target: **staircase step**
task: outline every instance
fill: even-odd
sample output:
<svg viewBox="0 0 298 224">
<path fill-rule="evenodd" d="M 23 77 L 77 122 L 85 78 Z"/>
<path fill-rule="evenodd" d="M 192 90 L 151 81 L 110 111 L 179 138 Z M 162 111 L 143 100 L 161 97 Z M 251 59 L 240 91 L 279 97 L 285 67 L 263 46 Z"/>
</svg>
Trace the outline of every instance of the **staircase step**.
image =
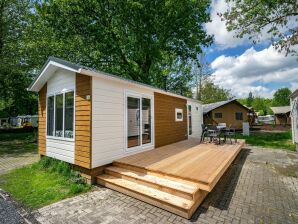
<svg viewBox="0 0 298 224">
<path fill-rule="evenodd" d="M 106 168 L 105 169 L 105 173 L 114 176 L 121 178 L 141 184 L 145 185 L 149 187 L 157 189 L 168 193 L 173 194 L 186 199 L 193 200 L 195 194 L 198 190 L 198 186 L 190 185 L 183 183 L 152 175 L 144 173 L 126 169 L 120 167 L 110 166 Z"/>
<path fill-rule="evenodd" d="M 189 210 L 190 212 L 195 205 L 194 200 L 189 200 L 160 190 L 131 181 L 117 177 L 106 174 L 101 174 L 103 175 L 97 176 L 97 183 L 106 187 L 110 188 L 138 199 L 146 202 L 174 213 L 186 218 L 189 218 L 190 215 Z"/>
</svg>

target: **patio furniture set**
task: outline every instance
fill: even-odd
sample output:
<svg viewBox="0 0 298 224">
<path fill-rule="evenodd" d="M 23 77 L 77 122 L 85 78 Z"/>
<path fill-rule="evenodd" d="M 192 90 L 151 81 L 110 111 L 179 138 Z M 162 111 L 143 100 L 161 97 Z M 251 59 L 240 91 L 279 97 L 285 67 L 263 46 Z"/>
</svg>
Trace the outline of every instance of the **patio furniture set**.
<svg viewBox="0 0 298 224">
<path fill-rule="evenodd" d="M 218 123 L 218 125 L 208 125 L 202 124 L 202 129 L 201 142 L 205 142 L 205 138 L 210 138 L 209 142 L 214 142 L 220 144 L 221 144 L 221 139 L 223 136 L 223 142 L 226 143 L 228 139 L 232 145 L 233 141 L 236 143 L 237 141 L 235 128 L 232 128 L 231 125 L 228 127 L 227 127 L 226 123 Z"/>
</svg>

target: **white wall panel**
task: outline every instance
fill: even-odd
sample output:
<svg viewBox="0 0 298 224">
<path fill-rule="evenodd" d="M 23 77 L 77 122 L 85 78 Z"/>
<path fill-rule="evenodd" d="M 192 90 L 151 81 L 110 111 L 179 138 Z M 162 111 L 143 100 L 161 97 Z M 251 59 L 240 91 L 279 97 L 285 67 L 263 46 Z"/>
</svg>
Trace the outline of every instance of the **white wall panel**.
<svg viewBox="0 0 298 224">
<path fill-rule="evenodd" d="M 75 143 L 74 141 L 58 139 L 58 138 L 47 137 L 46 140 L 46 155 L 48 156 L 74 164 L 75 147 Z M 57 93 L 70 90 L 75 90 L 75 74 L 76 73 L 60 69 L 62 70 L 57 70 L 53 75 L 48 81 L 47 86 L 47 95 L 51 95 Z"/>
<path fill-rule="evenodd" d="M 153 91 L 148 89 L 118 82 L 97 77 L 93 77 L 92 82 L 92 155 L 92 168 L 97 167 L 111 162 L 116 159 L 138 152 L 152 149 L 153 147 L 144 148 L 134 152 L 130 152 L 126 151 L 126 123 L 125 125 L 126 108 L 125 93 L 128 91 L 151 96 L 153 101 L 154 94 Z"/>
</svg>

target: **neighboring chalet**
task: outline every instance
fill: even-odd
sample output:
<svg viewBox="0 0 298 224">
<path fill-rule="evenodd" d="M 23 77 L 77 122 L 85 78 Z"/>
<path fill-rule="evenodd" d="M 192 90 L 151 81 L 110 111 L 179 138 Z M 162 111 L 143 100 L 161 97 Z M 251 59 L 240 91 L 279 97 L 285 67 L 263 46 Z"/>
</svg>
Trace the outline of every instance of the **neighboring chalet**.
<svg viewBox="0 0 298 224">
<path fill-rule="evenodd" d="M 226 123 L 227 126 L 230 126 L 237 129 L 242 129 L 242 126 L 243 122 L 248 122 L 251 124 L 253 121 L 253 110 L 245 106 L 240 103 L 235 99 L 231 99 L 231 100 L 217 102 L 215 103 L 207 104 L 203 105 L 203 118 L 204 124 L 211 124 L 216 125 L 219 123 Z"/>
<path fill-rule="evenodd" d="M 296 151 L 298 151 L 298 89 L 292 93 L 290 97 L 291 103 L 291 110 L 290 114 L 291 118 L 292 134 L 293 145 L 294 143 L 296 146 Z"/>
<path fill-rule="evenodd" d="M 278 125 L 291 125 L 291 120 L 290 116 L 291 108 L 290 106 L 283 106 L 279 107 L 271 107 L 272 112 L 273 111 L 275 119 L 275 124 Z"/>
</svg>

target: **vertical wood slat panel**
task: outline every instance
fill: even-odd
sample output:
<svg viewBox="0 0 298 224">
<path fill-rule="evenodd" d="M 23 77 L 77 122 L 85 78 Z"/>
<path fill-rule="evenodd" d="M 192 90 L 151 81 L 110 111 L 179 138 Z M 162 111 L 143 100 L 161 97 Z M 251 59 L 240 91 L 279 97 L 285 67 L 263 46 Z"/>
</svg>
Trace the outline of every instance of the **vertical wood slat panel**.
<svg viewBox="0 0 298 224">
<path fill-rule="evenodd" d="M 38 151 L 40 155 L 46 155 L 46 113 L 46 101 L 47 87 L 47 83 L 46 83 L 39 92 L 38 95 L 38 124 L 39 122 L 38 129 Z"/>
<path fill-rule="evenodd" d="M 154 116 L 155 122 L 155 147 L 159 147 L 187 139 L 187 106 L 186 108 L 187 101 L 184 99 L 154 92 L 154 110 L 155 118 Z M 175 110 L 176 108 L 183 109 L 183 121 L 175 121 L 175 115 L 176 117 Z"/>
<path fill-rule="evenodd" d="M 91 106 L 92 89 L 91 85 L 92 77 L 80 74 L 76 74 L 76 86 L 75 115 L 75 135 L 75 164 L 82 167 L 90 169 L 91 167 L 91 154 L 92 156 L 91 149 L 91 122 L 92 104 Z M 87 100 L 87 95 L 89 95 L 91 99 Z M 86 146 L 82 152 L 82 146 Z"/>
</svg>

